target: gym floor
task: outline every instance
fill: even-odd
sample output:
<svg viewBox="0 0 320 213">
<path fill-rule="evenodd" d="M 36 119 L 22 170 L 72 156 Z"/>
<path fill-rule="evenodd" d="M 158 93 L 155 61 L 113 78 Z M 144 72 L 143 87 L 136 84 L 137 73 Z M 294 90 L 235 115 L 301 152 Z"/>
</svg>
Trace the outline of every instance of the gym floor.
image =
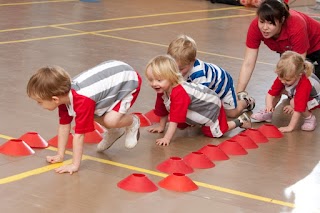
<svg viewBox="0 0 320 213">
<path fill-rule="evenodd" d="M 174 212 L 272 213 L 283 212 L 291 212 L 295 210 L 295 196 L 286 196 L 284 190 L 309 175 L 319 162 L 320 144 L 318 139 L 320 135 L 319 126 L 312 132 L 304 132 L 298 128 L 291 133 L 287 133 L 281 138 L 270 138 L 267 143 L 259 144 L 259 148 L 248 150 L 248 155 L 230 156 L 229 160 L 215 162 L 215 167 L 208 169 L 197 169 L 187 176 L 199 186 L 198 190 L 187 192 L 177 192 L 162 188 L 157 184 L 168 175 L 156 169 L 156 166 L 173 156 L 183 157 L 209 144 L 217 145 L 242 131 L 238 128 L 218 139 L 208 138 L 202 135 L 198 128 L 191 128 L 177 132 L 172 143 L 167 147 L 160 147 L 155 144 L 155 140 L 162 135 L 149 133 L 146 127 L 142 127 L 139 144 L 133 149 L 129 150 L 124 147 L 124 137 L 103 153 L 96 153 L 96 144 L 85 143 L 84 154 L 80 171 L 72 175 L 55 173 L 54 169 L 60 164 L 50 165 L 46 163 L 45 156 L 55 154 L 56 148 L 35 149 L 35 154 L 24 156 L 12 156 L 0 153 L 0 200 L 1 212 L 118 212 Z M 136 69 L 142 76 L 143 83 L 140 95 L 130 112 L 147 113 L 154 108 L 155 93 L 149 86 L 144 74 L 145 65 L 154 56 L 166 53 L 167 45 L 178 35 L 184 33 L 194 38 L 198 46 L 198 58 L 218 65 L 230 72 L 236 82 L 244 54 L 246 34 L 250 21 L 254 18 L 256 9 L 222 4 L 213 4 L 205 0 L 164 0 L 160 1 L 140 0 L 130 1 L 122 0 L 112 1 L 84 2 L 77 0 L 0 0 L 0 53 L 0 87 L 0 145 L 14 138 L 18 138 L 28 132 L 36 132 L 48 141 L 57 135 L 58 113 L 44 110 L 26 95 L 26 85 L 29 78 L 38 68 L 47 65 L 58 65 L 64 68 L 73 76 L 106 60 L 116 59 L 126 62 Z M 255 70 L 247 90 L 256 100 L 255 111 L 263 108 L 265 95 L 275 76 L 273 70 L 280 56 L 262 45 Z M 121 189 L 117 185 L 120 181 L 133 174 L 145 174 L 159 189 L 149 193 L 133 192 Z M 284 99 L 277 108 L 272 124 L 279 127 L 288 123 L 291 117 L 281 114 L 281 107 L 288 102 Z M 316 19 L 320 19 L 320 12 L 307 6 L 292 6 L 293 9 L 305 12 Z M 314 198 L 311 192 L 304 191 L 303 197 L 308 199 L 306 203 Z M 66 164 L 71 158 L 73 149 L 69 149 L 66 155 Z M 253 128 L 259 128 L 264 123 L 254 123 Z M 318 109 L 315 116 L 320 120 L 320 115 Z"/>
</svg>

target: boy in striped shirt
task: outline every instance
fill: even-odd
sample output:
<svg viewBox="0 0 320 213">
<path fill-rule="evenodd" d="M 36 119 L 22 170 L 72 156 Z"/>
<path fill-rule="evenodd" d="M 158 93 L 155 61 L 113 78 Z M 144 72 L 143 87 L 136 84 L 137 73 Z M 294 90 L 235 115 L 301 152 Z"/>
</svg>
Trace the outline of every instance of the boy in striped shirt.
<svg viewBox="0 0 320 213">
<path fill-rule="evenodd" d="M 251 111 L 255 106 L 255 100 L 251 97 L 245 92 L 238 93 L 238 101 L 234 87 L 233 80 L 230 74 L 220 67 L 214 64 L 204 62 L 196 58 L 197 52 L 197 48 L 196 43 L 191 37 L 184 35 L 180 35 L 170 43 L 167 52 L 170 55 L 175 59 L 178 65 L 180 72 L 186 81 L 203 85 L 216 92 L 222 101 L 227 116 L 233 118 L 238 116 L 245 110 Z"/>
<path fill-rule="evenodd" d="M 136 145 L 139 138 L 139 132 L 140 122 L 138 116 L 127 114 L 127 112 L 135 101 L 140 91 L 141 83 L 141 78 L 137 72 L 129 65 L 120 61 L 106 61 L 86 71 L 71 79 L 68 73 L 60 67 L 41 67 L 30 79 L 27 86 L 27 95 L 34 100 L 45 109 L 52 111 L 58 108 L 60 118 L 58 132 L 58 153 L 54 156 L 47 156 L 46 160 L 50 163 L 57 163 L 63 161 L 69 134 L 71 130 L 71 122 L 75 117 L 75 133 L 73 139 L 73 160 L 71 164 L 57 168 L 55 172 L 62 173 L 70 173 L 77 172 L 80 166 L 83 149 L 84 134 L 90 132 L 94 131 L 94 122 L 95 120 L 107 129 L 102 140 L 97 147 L 99 152 L 108 148 L 126 132 L 125 147 L 132 148 Z"/>
</svg>

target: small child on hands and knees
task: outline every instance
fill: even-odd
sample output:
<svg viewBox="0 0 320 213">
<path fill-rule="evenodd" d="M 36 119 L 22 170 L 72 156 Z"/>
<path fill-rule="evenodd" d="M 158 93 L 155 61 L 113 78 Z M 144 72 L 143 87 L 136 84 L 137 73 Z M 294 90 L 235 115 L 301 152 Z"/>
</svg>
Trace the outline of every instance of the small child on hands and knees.
<svg viewBox="0 0 320 213">
<path fill-rule="evenodd" d="M 311 109 L 319 108 L 320 98 L 320 80 L 313 73 L 313 66 L 310 62 L 305 60 L 302 55 L 292 51 L 286 51 L 281 57 L 276 67 L 276 73 L 278 76 L 275 80 L 266 97 L 266 105 L 265 109 L 251 115 L 251 118 L 261 122 L 264 121 L 271 122 L 273 112 L 280 99 L 282 94 L 286 94 L 290 99 L 290 105 L 285 106 L 283 109 L 284 112 L 292 115 L 290 122 L 288 126 L 278 128 L 282 132 L 292 132 L 298 123 L 301 116 L 305 119 L 301 129 L 305 131 L 313 131 L 316 127 L 316 117 L 312 114 Z"/>
<path fill-rule="evenodd" d="M 127 114 L 129 109 L 135 101 L 140 91 L 141 82 L 141 78 L 137 72 L 130 66 L 124 62 L 111 60 L 104 62 L 86 71 L 71 79 L 68 73 L 60 67 L 44 67 L 39 69 L 30 79 L 27 86 L 27 95 L 34 100 L 45 109 L 52 111 L 58 108 L 60 118 L 58 132 L 58 155 L 50 156 L 46 158 L 49 163 L 57 163 L 63 161 L 69 134 L 71 130 L 71 122 L 75 117 L 75 124 L 73 142 L 73 158 L 71 164 L 62 166 L 55 170 L 59 173 L 72 173 L 77 172 L 80 166 L 83 150 L 84 134 L 90 132 L 94 131 L 94 119 L 108 130 L 103 134 L 103 139 L 97 146 L 98 151 L 103 151 L 109 147 L 126 132 L 125 145 L 128 148 L 132 148 L 136 145 L 139 138 L 139 132 L 140 122 L 138 116 Z"/>
<path fill-rule="evenodd" d="M 145 73 L 150 85 L 157 92 L 157 97 L 155 107 L 155 114 L 161 117 L 159 126 L 149 129 L 150 132 L 155 133 L 159 133 L 164 132 L 168 119 L 169 119 L 168 127 L 164 137 L 156 140 L 157 145 L 168 146 L 177 128 L 185 124 L 190 125 L 201 125 L 203 134 L 209 137 L 221 137 L 224 133 L 237 127 L 251 128 L 251 122 L 249 117 L 244 113 L 240 116 L 232 121 L 227 121 L 227 118 L 219 96 L 212 90 L 205 86 L 198 84 L 186 82 L 179 71 L 176 61 L 169 55 L 161 55 L 154 58 L 147 64 Z"/>
<path fill-rule="evenodd" d="M 170 43 L 168 48 L 167 53 L 173 57 L 178 65 L 181 74 L 186 81 L 203 85 L 216 92 L 222 101 L 223 106 L 226 112 L 227 117 L 234 118 L 239 116 L 245 110 L 251 111 L 255 106 L 255 100 L 249 96 L 247 92 L 242 92 L 238 94 L 238 102 L 233 82 L 231 75 L 226 71 L 220 67 L 214 64 L 205 62 L 197 58 L 197 48 L 196 43 L 191 37 L 184 35 L 180 35 Z"/>
</svg>

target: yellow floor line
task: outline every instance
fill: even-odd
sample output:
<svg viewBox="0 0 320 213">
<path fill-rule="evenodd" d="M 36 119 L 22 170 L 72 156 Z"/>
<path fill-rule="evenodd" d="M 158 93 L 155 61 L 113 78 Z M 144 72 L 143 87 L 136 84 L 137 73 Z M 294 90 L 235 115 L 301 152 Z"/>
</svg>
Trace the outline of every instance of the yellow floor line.
<svg viewBox="0 0 320 213">
<path fill-rule="evenodd" d="M 52 36 L 35 38 L 18 40 L 2 41 L 0 43 L 1 45 L 4 44 L 27 42 L 33 41 L 51 39 L 60 38 L 74 36 L 83 35 L 95 33 L 108 32 L 113 32 L 127 30 L 137 29 L 153 27 L 162 26 L 172 25 L 186 23 L 190 23 L 204 21 L 216 20 L 230 18 L 236 18 L 249 16 L 253 16 L 255 14 L 253 13 L 249 14 L 239 15 L 228 16 L 214 17 L 210 18 L 196 19 L 187 20 L 172 22 L 167 22 L 155 24 L 148 25 L 144 25 L 128 27 L 110 29 L 106 30 L 90 31 L 91 32 L 82 31 L 81 33 Z M 48 27 L 55 27 L 55 25 L 48 25 Z M 60 24 L 61 25 L 57 25 L 57 28 L 62 25 Z M 61 27 L 59 28 L 62 29 Z"/>
<path fill-rule="evenodd" d="M 98 33 L 92 33 L 94 32 L 90 33 L 93 34 L 104 37 L 112 38 L 120 40 L 131 41 L 129 42 L 134 42 L 138 43 L 151 45 L 164 47 L 166 48 L 169 46 L 167 45 L 150 42 L 143 41 L 139 40 L 131 39 L 115 36 L 102 34 Z M 213 53 L 202 51 L 199 50 L 196 52 L 201 53 L 207 55 L 209 55 L 221 57 L 228 58 L 232 59 L 239 60 L 243 61 L 243 58 L 236 57 L 225 55 Z M 260 64 L 270 65 L 274 66 L 276 64 L 272 63 L 265 62 L 259 61 L 256 62 Z"/>
<path fill-rule="evenodd" d="M 281 201 L 266 197 L 256 195 L 235 190 L 222 187 L 214 185 L 196 181 L 194 183 L 201 187 L 230 194 L 247 198 L 251 199 L 275 204 L 288 207 L 294 208 L 294 204 L 292 203 Z M 118 167 L 123 168 L 134 171 L 148 174 L 164 178 L 169 175 L 167 174 L 158 172 L 129 165 L 116 162 L 86 155 L 83 155 L 82 160 L 90 160 Z M 8 183 L 20 180 L 31 176 L 40 174 L 54 169 L 60 167 L 62 163 L 53 164 L 32 170 L 15 175 L 0 179 L 0 184 Z M 0 134 L 0 138 L 11 139 L 12 137 Z M 49 146 L 47 149 L 56 152 L 57 148 Z M 73 160 L 69 159 L 71 160 L 64 161 L 63 164 L 68 164 Z M 66 154 L 72 155 L 72 152 L 66 150 Z"/>
<path fill-rule="evenodd" d="M 40 174 L 46 172 L 50 171 L 63 165 L 63 164 L 67 164 L 71 163 L 72 159 L 68 160 L 67 160 L 62 163 L 51 164 L 46 166 L 31 170 L 30 170 L 26 172 L 21 173 L 4 178 L 1 178 L 0 180 L 0 184 L 5 184 L 17 181 L 28 177 Z"/>
<path fill-rule="evenodd" d="M 251 16 L 255 14 L 246 14 L 244 15 L 238 15 L 230 16 L 216 17 L 201 19 L 187 20 L 175 22 L 170 22 L 147 25 L 128 27 L 111 29 L 109 30 L 89 31 L 89 32 L 62 27 L 64 24 L 54 25 L 49 25 L 44 27 L 50 27 L 60 29 L 68 30 L 78 32 L 76 33 L 62 35 L 52 36 L 37 38 L 26 39 L 22 40 L 0 41 L 0 45 L 4 44 L 19 43 L 36 41 L 52 39 L 70 37 L 85 35 L 95 35 L 99 36 L 112 38 L 120 40 L 125 40 L 127 41 L 151 45 L 167 47 L 167 45 L 160 44 L 138 40 L 130 39 L 110 35 L 100 34 L 103 33 L 119 31 L 127 30 L 144 28 L 160 26 L 164 26 L 176 24 L 195 22 L 203 21 L 208 20 L 213 20 L 238 17 Z M 199 49 L 198 53 L 215 56 L 233 59 L 238 60 L 244 60 L 241 58 L 225 55 L 201 51 Z M 256 62 L 260 64 L 270 65 L 274 66 L 274 64 L 260 61 Z M 13 30 L 19 30 L 17 29 L 10 29 L 6 31 Z M 37 27 L 32 28 L 41 28 L 41 26 Z M 29 29 L 27 28 L 20 28 L 23 29 Z"/>
<path fill-rule="evenodd" d="M 9 6 L 27 5 L 33 4 L 37 4 L 52 3 L 68 2 L 78 1 L 76 0 L 53 0 L 51 1 L 41 1 L 25 2 L 10 3 L 6 3 L 0 4 L 0 7 Z"/>
<path fill-rule="evenodd" d="M 192 13 L 214 12 L 218 11 L 231 10 L 241 10 L 239 9 L 242 7 L 236 7 L 218 8 L 214 9 L 204 10 L 195 10 L 191 11 L 173 12 L 167 13 L 151 14 L 135 16 L 129 16 L 114 18 L 102 19 L 85 21 L 77 22 L 72 22 L 60 24 L 44 25 L 30 27 L 20 28 L 2 29 L 0 32 L 4 32 L 17 31 L 33 29 L 40 28 L 45 28 L 53 26 L 57 27 L 60 26 L 76 25 L 85 24 L 96 23 L 103 22 L 107 22 L 124 20 L 137 19 L 155 17 L 165 16 L 172 15 L 193 14 Z M 253 11 L 242 9 L 241 9 L 247 12 L 251 12 Z"/>
<path fill-rule="evenodd" d="M 0 138 L 3 138 L 9 140 L 14 138 L 9 136 L 8 136 L 0 134 Z"/>
</svg>

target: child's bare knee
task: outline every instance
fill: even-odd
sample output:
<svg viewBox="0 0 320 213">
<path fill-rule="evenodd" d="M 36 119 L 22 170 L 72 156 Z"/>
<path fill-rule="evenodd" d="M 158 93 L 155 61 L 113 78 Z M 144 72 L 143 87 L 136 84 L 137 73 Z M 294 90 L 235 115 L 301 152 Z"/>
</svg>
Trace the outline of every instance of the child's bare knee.
<svg viewBox="0 0 320 213">
<path fill-rule="evenodd" d="M 121 122 L 121 120 L 123 116 L 123 115 L 117 112 L 113 111 L 106 113 L 105 116 L 103 118 L 103 122 L 105 127 L 108 128 L 118 128 Z"/>
<path fill-rule="evenodd" d="M 119 121 L 117 119 L 105 117 L 103 120 L 103 123 L 106 128 L 117 128 Z"/>
</svg>

